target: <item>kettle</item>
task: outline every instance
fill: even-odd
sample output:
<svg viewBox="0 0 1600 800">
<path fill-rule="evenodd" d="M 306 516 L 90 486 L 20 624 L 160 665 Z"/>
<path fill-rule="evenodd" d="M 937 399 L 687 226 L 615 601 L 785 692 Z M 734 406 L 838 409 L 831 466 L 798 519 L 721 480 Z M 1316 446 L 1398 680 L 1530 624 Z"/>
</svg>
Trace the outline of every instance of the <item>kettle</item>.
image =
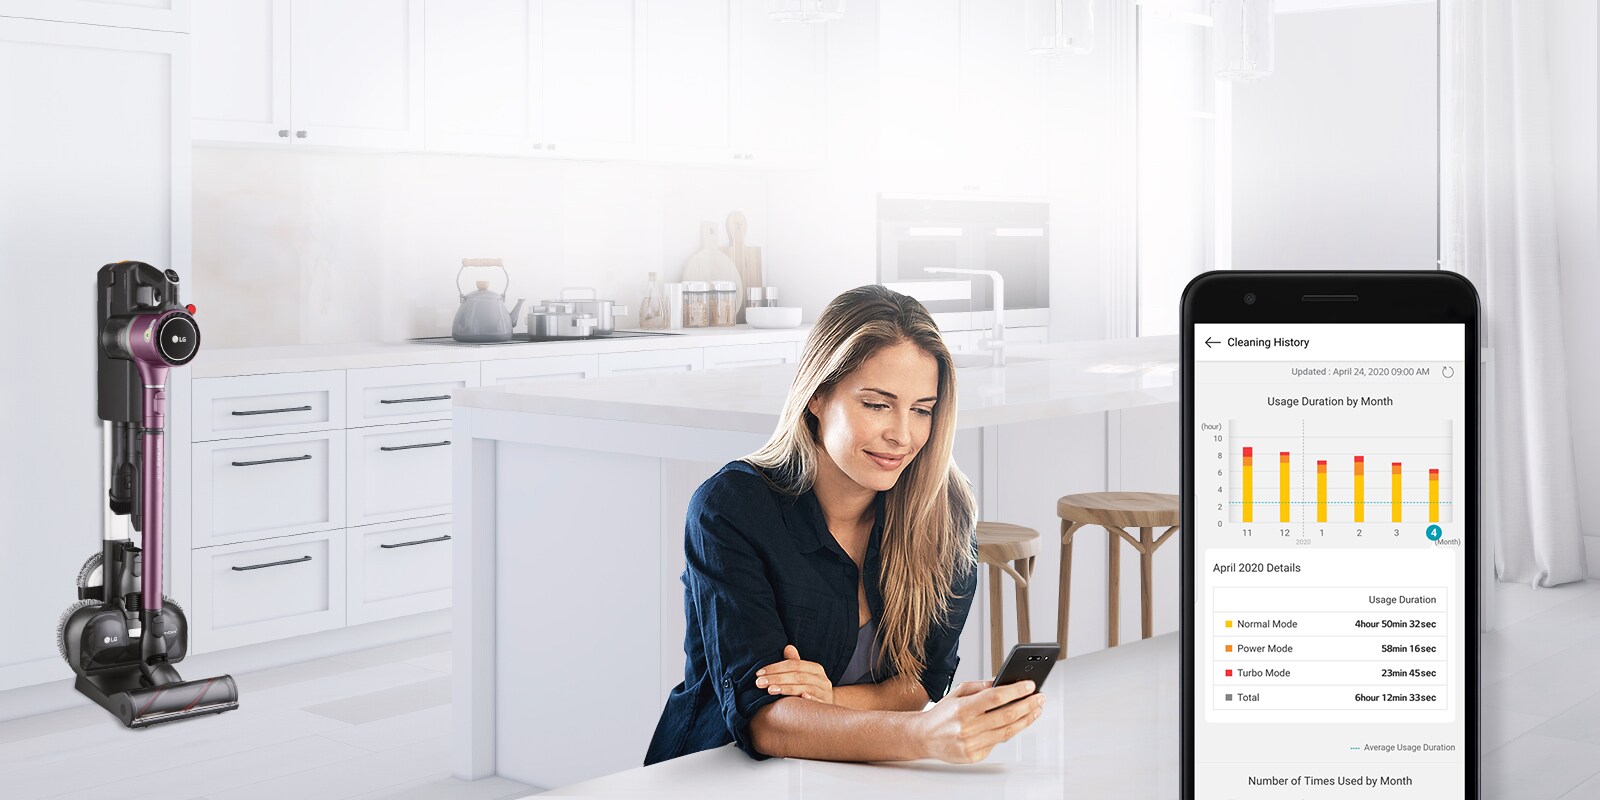
<svg viewBox="0 0 1600 800">
<path fill-rule="evenodd" d="M 524 301 L 519 298 L 515 307 L 508 312 L 504 307 L 505 293 L 488 290 L 488 281 L 476 281 L 477 291 L 460 295 L 460 303 L 452 325 L 452 337 L 455 341 L 467 343 L 484 343 L 505 342 L 511 339 L 516 320 Z M 509 289 L 509 275 L 504 268 L 502 259 L 464 259 L 456 280 L 459 295 L 461 274 L 469 267 L 498 267 L 506 277 L 506 284 Z"/>
</svg>

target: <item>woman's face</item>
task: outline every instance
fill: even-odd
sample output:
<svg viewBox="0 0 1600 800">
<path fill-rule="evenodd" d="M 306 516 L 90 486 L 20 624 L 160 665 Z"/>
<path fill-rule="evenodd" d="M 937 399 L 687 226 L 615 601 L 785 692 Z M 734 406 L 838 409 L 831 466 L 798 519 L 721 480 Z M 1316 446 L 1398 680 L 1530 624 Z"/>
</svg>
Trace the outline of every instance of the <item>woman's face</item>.
<svg viewBox="0 0 1600 800">
<path fill-rule="evenodd" d="M 935 358 L 908 341 L 891 346 L 882 348 L 825 394 L 813 397 L 807 407 L 819 419 L 818 434 L 825 451 L 835 466 L 859 486 L 875 491 L 892 489 L 902 472 L 918 454 L 930 436 L 933 410 L 938 395 L 938 365 Z"/>
</svg>

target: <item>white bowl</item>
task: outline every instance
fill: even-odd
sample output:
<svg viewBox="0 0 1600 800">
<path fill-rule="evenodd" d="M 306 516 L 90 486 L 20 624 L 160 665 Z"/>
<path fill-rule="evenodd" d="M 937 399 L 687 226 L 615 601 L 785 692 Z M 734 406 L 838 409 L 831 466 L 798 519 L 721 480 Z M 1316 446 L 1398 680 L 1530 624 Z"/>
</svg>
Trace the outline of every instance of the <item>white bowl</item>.
<svg viewBox="0 0 1600 800">
<path fill-rule="evenodd" d="M 801 324 L 802 312 L 801 307 L 750 307 L 745 309 L 747 321 L 752 328 L 792 328 L 797 327 Z"/>
</svg>

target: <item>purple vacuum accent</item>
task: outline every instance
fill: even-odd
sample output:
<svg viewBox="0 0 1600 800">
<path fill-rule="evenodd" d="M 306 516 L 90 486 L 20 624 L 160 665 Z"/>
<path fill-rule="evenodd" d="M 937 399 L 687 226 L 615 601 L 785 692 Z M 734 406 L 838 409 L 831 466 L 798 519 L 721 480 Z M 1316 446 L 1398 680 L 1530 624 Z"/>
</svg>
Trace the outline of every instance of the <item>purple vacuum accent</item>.
<svg viewBox="0 0 1600 800">
<path fill-rule="evenodd" d="M 134 316 L 118 334 L 120 348 L 134 362 L 143 384 L 142 423 L 142 497 L 143 519 L 141 588 L 146 619 L 162 609 L 163 577 L 163 549 L 164 429 L 166 418 L 166 385 L 170 368 L 190 363 L 197 353 L 200 341 L 199 329 L 192 316 L 181 310 Z"/>
</svg>

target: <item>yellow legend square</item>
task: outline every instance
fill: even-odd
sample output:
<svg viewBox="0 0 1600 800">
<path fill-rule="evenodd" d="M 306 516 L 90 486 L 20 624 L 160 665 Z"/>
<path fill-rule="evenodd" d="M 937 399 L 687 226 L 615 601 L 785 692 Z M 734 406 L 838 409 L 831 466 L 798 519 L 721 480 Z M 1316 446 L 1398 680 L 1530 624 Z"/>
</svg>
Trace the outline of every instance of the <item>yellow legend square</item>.
<svg viewBox="0 0 1600 800">
<path fill-rule="evenodd" d="M 1233 627 L 1233 622 L 1232 620 L 1228 620 L 1226 621 L 1225 622 L 1225 627 L 1229 628 Z"/>
</svg>

